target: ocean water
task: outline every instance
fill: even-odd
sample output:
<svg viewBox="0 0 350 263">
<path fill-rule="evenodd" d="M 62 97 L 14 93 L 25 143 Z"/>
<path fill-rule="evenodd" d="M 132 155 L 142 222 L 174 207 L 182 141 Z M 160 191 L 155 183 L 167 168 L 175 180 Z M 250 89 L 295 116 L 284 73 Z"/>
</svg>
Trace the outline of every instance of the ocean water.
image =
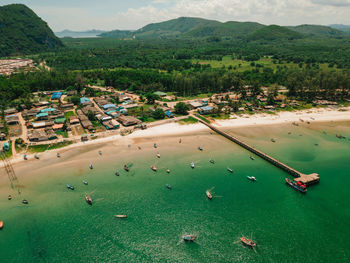
<svg viewBox="0 0 350 263">
<path fill-rule="evenodd" d="M 340 140 L 334 136 L 338 133 L 350 137 L 350 125 L 346 123 L 325 123 L 298 126 L 284 125 L 232 130 L 228 131 L 305 173 L 318 172 L 321 177 L 320 184 L 310 187 L 308 193 L 303 195 L 285 185 L 284 180 L 288 175 L 258 157 L 253 161 L 249 159 L 250 153 L 221 137 L 208 132 L 183 139 L 182 144 L 174 143 L 179 138 L 170 138 L 159 144 L 159 149 L 153 149 L 153 142 L 145 143 L 141 152 L 135 147 L 119 146 L 114 150 L 108 149 L 100 156 L 96 153 L 93 170 L 88 169 L 89 160 L 82 160 L 80 167 L 72 164 L 59 165 L 60 160 L 47 164 L 53 169 L 39 169 L 27 174 L 36 173 L 35 177 L 27 176 L 20 168 L 18 173 L 22 193 L 21 197 L 14 195 L 13 201 L 7 201 L 7 193 L 1 190 L 0 217 L 5 223 L 4 229 L 0 231 L 0 262 L 224 262 L 350 262 L 350 190 L 350 141 L 346 139 Z M 251 238 L 258 243 L 256 251 L 245 247 L 238 241 L 242 235 Z M 185 234 L 193 234 L 199 237 L 195 243 L 185 244 L 180 238 Z M 210 201 L 205 197 L 205 190 L 213 188 L 214 199 Z M 87 205 L 84 198 L 86 192 L 94 199 L 93 206 Z M 127 214 L 128 218 L 123 220 L 115 218 L 114 214 Z M 130 164 L 131 170 L 128 174 L 122 168 L 125 163 Z M 66 182 L 74 185 L 77 190 L 71 191 L 66 188 Z M 26 206 L 19 203 L 23 196 L 31 203 Z M 149 167 L 154 164 L 160 169 L 154 173 Z M 257 182 L 248 181 L 247 176 L 256 176 Z M 121 147 L 130 153 L 120 156 Z M 167 182 L 174 187 L 171 191 L 164 186 Z M 89 186 L 82 185 L 82 180 L 88 180 Z M 229 173 L 226 167 L 232 167 L 234 174 Z M 205 148 L 203 152 L 197 151 L 199 145 Z M 155 155 L 159 151 L 162 157 L 158 160 Z M 191 161 L 195 162 L 195 169 L 190 168 Z M 170 175 L 165 172 L 166 168 L 172 169 Z M 113 175 L 117 169 L 120 173 L 119 177 Z M 271 142 L 270 138 L 276 138 L 276 143 Z M 208 162 L 213 157 L 215 164 Z"/>
</svg>

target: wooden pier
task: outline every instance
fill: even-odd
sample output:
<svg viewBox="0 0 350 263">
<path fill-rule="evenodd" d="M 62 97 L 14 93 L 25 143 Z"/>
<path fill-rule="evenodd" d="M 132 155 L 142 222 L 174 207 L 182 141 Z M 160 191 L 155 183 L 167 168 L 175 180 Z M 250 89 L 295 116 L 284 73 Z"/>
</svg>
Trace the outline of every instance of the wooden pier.
<svg viewBox="0 0 350 263">
<path fill-rule="evenodd" d="M 210 124 L 194 116 L 199 121 L 203 124 L 210 128 L 212 130 L 244 148 L 265 160 L 269 162 L 275 166 L 283 170 L 288 173 L 294 177 L 295 177 L 294 181 L 304 183 L 302 184 L 309 185 L 314 184 L 319 182 L 320 178 L 318 174 L 316 173 L 308 174 L 304 174 L 279 161 L 265 153 L 251 146 L 237 138 L 224 132 Z"/>
</svg>

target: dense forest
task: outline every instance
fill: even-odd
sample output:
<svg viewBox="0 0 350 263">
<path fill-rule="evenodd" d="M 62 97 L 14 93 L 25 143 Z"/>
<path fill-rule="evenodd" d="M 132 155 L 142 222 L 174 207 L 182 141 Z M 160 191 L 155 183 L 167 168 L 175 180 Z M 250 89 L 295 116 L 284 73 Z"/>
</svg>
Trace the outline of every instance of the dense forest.
<svg viewBox="0 0 350 263">
<path fill-rule="evenodd" d="M 11 4 L 13 5 L 0 6 L 0 56 L 19 55 L 41 52 L 47 50 L 63 46 L 61 40 L 57 38 L 45 22 L 40 18 L 30 9 L 24 5 L 18 4 Z"/>
</svg>

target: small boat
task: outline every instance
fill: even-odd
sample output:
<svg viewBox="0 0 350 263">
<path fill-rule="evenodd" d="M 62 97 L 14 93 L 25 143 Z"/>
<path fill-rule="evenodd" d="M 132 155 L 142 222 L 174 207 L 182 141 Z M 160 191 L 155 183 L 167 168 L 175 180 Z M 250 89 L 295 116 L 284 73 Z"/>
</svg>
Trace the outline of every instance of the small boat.
<svg viewBox="0 0 350 263">
<path fill-rule="evenodd" d="M 24 204 L 29 204 L 29 202 L 25 199 L 23 199 L 22 202 Z"/>
<path fill-rule="evenodd" d="M 256 181 L 258 180 L 253 176 L 247 176 L 248 179 L 255 182 Z"/>
<path fill-rule="evenodd" d="M 170 173 L 170 169 L 169 168 L 165 171 L 168 173 Z"/>
<path fill-rule="evenodd" d="M 249 246 L 247 247 L 255 248 L 257 245 L 255 242 L 247 238 L 243 237 L 240 238 L 240 239 L 244 245 Z"/>
<path fill-rule="evenodd" d="M 288 132 L 289 136 L 291 133 L 292 132 Z"/>
<path fill-rule="evenodd" d="M 85 194 L 85 198 L 86 202 L 90 205 L 92 205 L 92 201 L 91 197 L 87 194 Z"/>
<path fill-rule="evenodd" d="M 26 153 L 23 158 L 25 159 L 23 160 L 27 160 L 28 159 Z"/>
<path fill-rule="evenodd" d="M 318 146 L 320 145 L 317 143 L 313 145 Z"/>
<path fill-rule="evenodd" d="M 298 191 L 302 193 L 306 193 L 307 191 L 306 185 L 302 184 L 301 182 L 297 182 L 297 183 L 293 181 L 289 180 L 291 179 L 286 178 L 285 180 L 288 185 Z"/>
<path fill-rule="evenodd" d="M 227 170 L 231 173 L 233 173 L 233 169 L 232 169 L 228 167 Z"/>
<path fill-rule="evenodd" d="M 170 184 L 166 184 L 166 188 L 170 190 L 172 189 L 172 186 Z"/>
<path fill-rule="evenodd" d="M 141 150 L 141 148 L 142 147 L 138 146 L 138 149 Z"/>
<path fill-rule="evenodd" d="M 209 191 L 211 190 L 206 190 L 206 195 L 209 200 L 212 200 L 213 198 L 213 196 L 211 192 Z"/>
<path fill-rule="evenodd" d="M 102 151 L 97 152 L 100 154 L 98 155 L 102 155 Z"/>
<path fill-rule="evenodd" d="M 273 138 L 272 137 L 271 142 L 275 142 L 274 143 L 277 141 Z"/>
<path fill-rule="evenodd" d="M 115 215 L 116 218 L 127 218 L 127 215 Z"/>
<path fill-rule="evenodd" d="M 115 173 L 116 176 L 120 176 L 119 172 L 117 170 Z"/>
<path fill-rule="evenodd" d="M 155 142 L 154 144 L 154 148 L 157 148 L 157 144 Z"/>
<path fill-rule="evenodd" d="M 156 154 L 157 158 L 160 158 L 160 153 L 158 153 Z"/>
<path fill-rule="evenodd" d="M 252 156 L 250 156 L 251 161 L 252 160 L 254 160 L 256 159 Z"/>
<path fill-rule="evenodd" d="M 196 240 L 197 236 L 191 235 L 184 235 L 183 238 L 184 241 L 187 242 L 194 242 Z"/>
<path fill-rule="evenodd" d="M 66 184 L 66 187 L 71 190 L 75 190 L 74 186 L 70 185 L 71 184 Z"/>
<path fill-rule="evenodd" d="M 8 200 L 12 200 L 12 196 L 10 195 L 8 195 Z"/>
<path fill-rule="evenodd" d="M 152 164 L 151 169 L 156 172 L 157 170 L 157 168 L 153 165 Z"/>
<path fill-rule="evenodd" d="M 182 143 L 181 137 L 179 140 L 179 143 Z"/>
<path fill-rule="evenodd" d="M 84 186 L 85 185 L 88 185 L 88 182 L 87 181 L 83 181 Z"/>
<path fill-rule="evenodd" d="M 190 165 L 193 170 L 195 167 L 194 161 L 193 163 L 192 161 Z"/>
<path fill-rule="evenodd" d="M 203 148 L 202 147 L 198 147 L 198 150 L 203 151 Z"/>
<path fill-rule="evenodd" d="M 0 230 L 3 229 L 4 225 L 3 221 L 0 221 Z"/>
<path fill-rule="evenodd" d="M 93 165 L 91 163 L 89 166 L 90 169 L 93 169 Z"/>
<path fill-rule="evenodd" d="M 57 158 L 60 158 L 61 157 L 59 152 L 58 154 L 57 152 Z"/>
<path fill-rule="evenodd" d="M 35 159 L 39 159 L 39 156 L 36 154 L 34 155 Z"/>
<path fill-rule="evenodd" d="M 209 162 L 213 164 L 215 164 L 215 161 L 212 159 L 210 159 Z"/>
<path fill-rule="evenodd" d="M 129 172 L 129 168 L 128 165 L 124 165 L 124 170 L 128 172 Z"/>
</svg>

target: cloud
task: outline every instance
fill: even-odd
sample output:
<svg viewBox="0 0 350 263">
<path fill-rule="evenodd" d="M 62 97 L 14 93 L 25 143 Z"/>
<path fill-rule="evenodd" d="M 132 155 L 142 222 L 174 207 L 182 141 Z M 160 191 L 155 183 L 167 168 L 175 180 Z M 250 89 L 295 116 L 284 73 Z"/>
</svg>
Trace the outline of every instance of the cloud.
<svg viewBox="0 0 350 263">
<path fill-rule="evenodd" d="M 93 4 L 89 3 L 83 7 L 69 6 L 68 3 L 59 7 L 37 5 L 32 8 L 50 24 L 54 30 L 61 30 L 67 28 L 75 30 L 81 30 L 95 28 L 107 30 L 118 29 L 138 29 L 150 23 L 165 21 L 183 16 L 198 17 L 223 21 L 252 21 L 267 24 L 292 25 L 303 24 L 333 24 L 337 23 L 346 24 L 350 24 L 350 0 L 146 0 L 138 1 L 130 0 L 130 5 L 126 2 L 120 2 L 116 0 L 104 0 L 106 5 L 99 5 L 98 11 Z"/>
<path fill-rule="evenodd" d="M 313 2 L 311 3 L 322 5 L 335 6 L 337 7 L 350 6 L 350 0 L 310 0 Z"/>
</svg>

